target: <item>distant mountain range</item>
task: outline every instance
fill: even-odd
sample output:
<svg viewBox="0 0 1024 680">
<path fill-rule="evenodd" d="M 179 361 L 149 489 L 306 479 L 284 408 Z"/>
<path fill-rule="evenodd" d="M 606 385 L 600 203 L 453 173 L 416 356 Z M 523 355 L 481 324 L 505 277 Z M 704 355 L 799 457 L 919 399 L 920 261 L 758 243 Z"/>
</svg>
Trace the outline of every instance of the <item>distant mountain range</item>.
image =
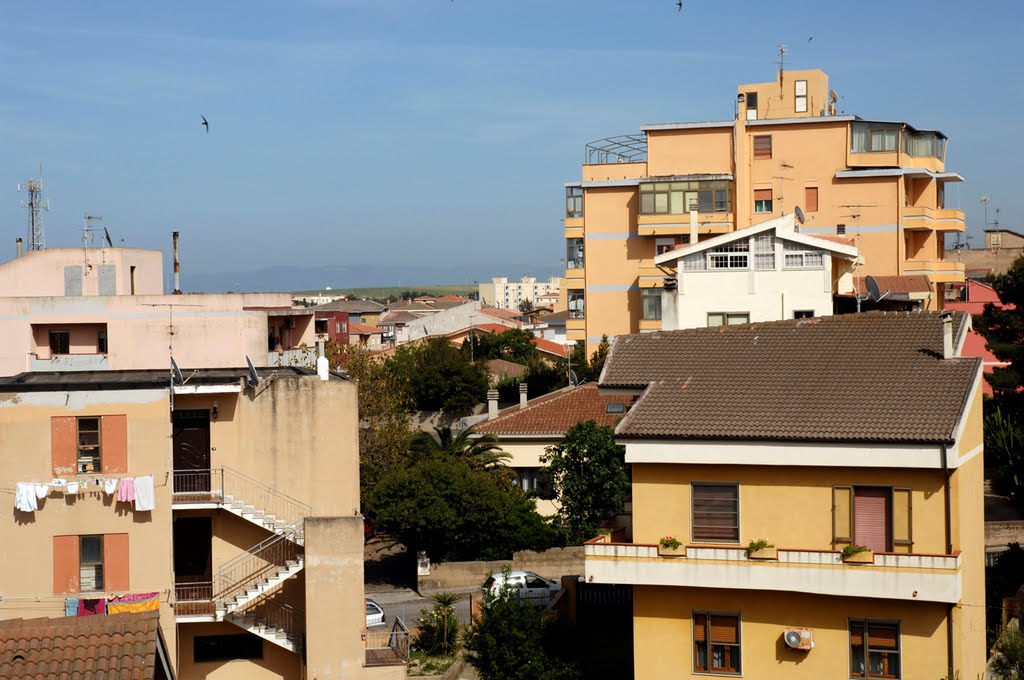
<svg viewBox="0 0 1024 680">
<path fill-rule="evenodd" d="M 507 277 L 511 280 L 517 280 L 525 275 L 534 276 L 543 281 L 559 274 L 557 268 L 524 264 L 473 264 L 442 266 L 404 266 L 384 264 L 380 265 L 278 266 L 242 272 L 191 273 L 182 271 L 181 281 L 184 292 L 222 293 L 227 292 L 263 292 L 314 290 L 326 288 L 357 288 L 382 286 L 410 286 L 469 284 L 488 281 L 493 277 Z M 168 276 L 167 286 L 170 291 L 171 282 Z"/>
</svg>

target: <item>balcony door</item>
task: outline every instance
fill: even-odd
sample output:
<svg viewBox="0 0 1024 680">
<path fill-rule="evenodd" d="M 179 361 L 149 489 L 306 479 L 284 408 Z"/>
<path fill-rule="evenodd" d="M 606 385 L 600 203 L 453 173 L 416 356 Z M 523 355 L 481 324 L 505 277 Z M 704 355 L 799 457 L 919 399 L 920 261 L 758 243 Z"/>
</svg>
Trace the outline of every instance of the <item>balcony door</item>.
<svg viewBox="0 0 1024 680">
<path fill-rule="evenodd" d="M 174 410 L 173 417 L 173 468 L 175 472 L 175 493 L 201 493 L 210 491 L 210 415 L 207 409 Z"/>
</svg>

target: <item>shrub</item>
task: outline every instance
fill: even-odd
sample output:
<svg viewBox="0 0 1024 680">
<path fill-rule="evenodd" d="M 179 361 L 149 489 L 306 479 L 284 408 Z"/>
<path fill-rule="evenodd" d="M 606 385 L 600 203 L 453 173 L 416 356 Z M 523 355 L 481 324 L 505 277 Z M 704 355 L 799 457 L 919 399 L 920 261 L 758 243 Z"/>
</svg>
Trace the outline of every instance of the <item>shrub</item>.
<svg viewBox="0 0 1024 680">
<path fill-rule="evenodd" d="M 419 647 L 431 655 L 452 656 L 459 648 L 461 627 L 456 617 L 455 606 L 460 599 L 459 595 L 449 592 L 437 592 L 430 597 L 434 607 L 420 609 L 420 616 L 417 621 L 418 632 L 416 642 Z"/>
</svg>

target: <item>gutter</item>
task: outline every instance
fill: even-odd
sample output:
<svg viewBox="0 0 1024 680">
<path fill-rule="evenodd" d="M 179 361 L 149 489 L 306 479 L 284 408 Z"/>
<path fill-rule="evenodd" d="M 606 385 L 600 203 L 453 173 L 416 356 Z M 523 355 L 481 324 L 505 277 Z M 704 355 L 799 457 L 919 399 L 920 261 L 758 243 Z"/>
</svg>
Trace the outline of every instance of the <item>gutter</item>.
<svg viewBox="0 0 1024 680">
<path fill-rule="evenodd" d="M 948 467 L 948 449 L 946 444 L 941 445 L 941 460 L 944 477 L 944 529 L 947 554 L 952 554 L 951 523 L 951 492 L 950 483 L 951 473 Z M 954 604 L 947 604 L 947 641 L 947 665 L 948 677 L 954 678 L 954 651 L 953 628 L 953 616 Z"/>
</svg>

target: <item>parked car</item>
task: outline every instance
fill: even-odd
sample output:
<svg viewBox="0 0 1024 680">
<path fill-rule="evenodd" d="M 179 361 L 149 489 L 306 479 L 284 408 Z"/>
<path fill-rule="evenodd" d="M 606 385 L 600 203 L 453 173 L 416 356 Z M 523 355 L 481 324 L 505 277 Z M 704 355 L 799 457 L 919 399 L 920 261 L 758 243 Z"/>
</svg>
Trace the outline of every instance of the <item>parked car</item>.
<svg viewBox="0 0 1024 680">
<path fill-rule="evenodd" d="M 385 614 L 383 608 L 371 598 L 365 598 L 366 628 L 382 627 L 386 625 Z"/>
<path fill-rule="evenodd" d="M 520 598 L 525 602 L 537 606 L 546 606 L 561 588 L 559 583 L 528 571 L 510 571 L 508 572 L 496 572 L 487 578 L 482 588 L 485 593 L 489 592 L 496 596 L 501 594 L 503 587 L 507 587 L 507 591 L 510 597 Z"/>
</svg>

